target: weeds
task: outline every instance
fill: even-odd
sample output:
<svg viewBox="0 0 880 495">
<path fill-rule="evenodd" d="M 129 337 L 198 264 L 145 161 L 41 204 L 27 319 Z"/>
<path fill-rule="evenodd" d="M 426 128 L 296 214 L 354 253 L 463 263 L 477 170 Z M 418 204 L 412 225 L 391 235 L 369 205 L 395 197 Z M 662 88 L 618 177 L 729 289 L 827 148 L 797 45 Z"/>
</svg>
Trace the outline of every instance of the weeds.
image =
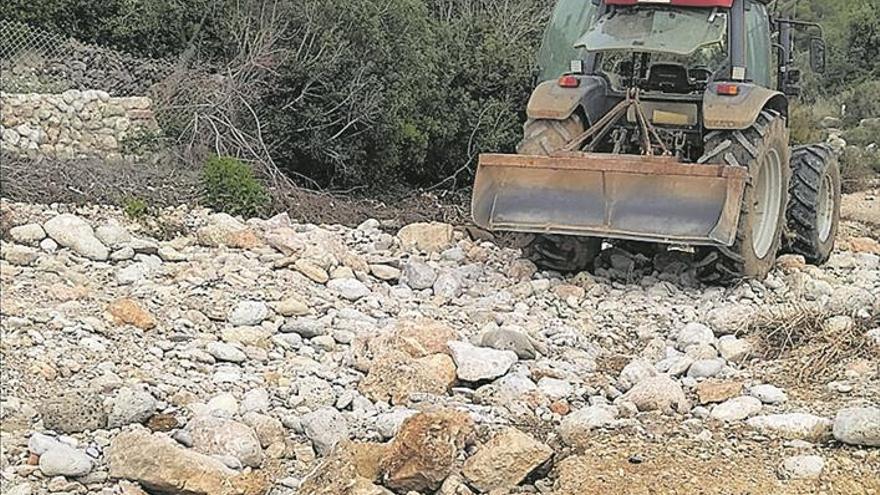
<svg viewBox="0 0 880 495">
<path fill-rule="evenodd" d="M 794 358 L 799 364 L 797 378 L 802 380 L 817 379 L 824 379 L 833 374 L 835 366 L 847 359 L 867 356 L 871 350 L 866 335 L 867 325 L 877 323 L 877 316 L 868 322 L 852 317 L 848 323 L 832 320 L 833 314 L 818 305 L 788 304 L 769 308 L 758 314 L 746 328 L 745 332 L 757 338 L 757 351 L 760 356 L 766 359 Z"/>
<path fill-rule="evenodd" d="M 247 217 L 259 216 L 265 212 L 270 203 L 270 198 L 264 187 L 255 177 L 251 168 L 242 161 L 232 157 L 212 157 L 206 162 L 202 178 L 204 190 L 204 195 L 203 199 L 206 205 L 216 210 L 235 215 L 241 215 Z"/>
</svg>

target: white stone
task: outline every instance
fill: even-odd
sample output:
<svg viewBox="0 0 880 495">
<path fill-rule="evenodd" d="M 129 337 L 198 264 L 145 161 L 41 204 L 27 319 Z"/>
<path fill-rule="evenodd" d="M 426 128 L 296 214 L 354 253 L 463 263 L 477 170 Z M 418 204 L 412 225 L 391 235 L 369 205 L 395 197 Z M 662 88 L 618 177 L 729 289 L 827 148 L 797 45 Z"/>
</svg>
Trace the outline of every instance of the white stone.
<svg viewBox="0 0 880 495">
<path fill-rule="evenodd" d="M 775 386 L 768 384 L 761 384 L 752 387 L 748 390 L 750 395 L 759 399 L 763 404 L 781 404 L 787 400 L 787 396 L 783 390 Z"/>
<path fill-rule="evenodd" d="M 829 419 L 805 413 L 787 413 L 752 417 L 747 420 L 747 424 L 763 434 L 778 436 L 790 440 L 802 440 L 817 443 L 829 439 L 831 435 L 832 423 Z"/>
<path fill-rule="evenodd" d="M 618 380 L 618 388 L 625 392 L 641 381 L 657 374 L 656 368 L 643 359 L 635 359 L 626 365 L 621 371 Z"/>
<path fill-rule="evenodd" d="M 696 379 L 701 378 L 709 378 L 718 375 L 724 367 L 725 363 L 723 359 L 703 359 L 694 362 L 688 370 L 687 375 L 688 377 Z"/>
<path fill-rule="evenodd" d="M 823 457 L 816 455 L 800 455 L 786 458 L 781 465 L 779 471 L 780 477 L 784 479 L 796 479 L 814 480 L 820 478 L 824 468 L 825 462 Z"/>
<path fill-rule="evenodd" d="M 251 326 L 258 325 L 269 316 L 269 309 L 265 303 L 260 301 L 242 301 L 231 311 L 228 317 L 228 322 L 234 326 Z"/>
<path fill-rule="evenodd" d="M 153 415 L 158 407 L 158 403 L 150 392 L 142 388 L 132 388 L 126 387 L 118 390 L 116 394 L 111 401 L 111 408 L 108 415 L 108 428 L 117 428 L 126 426 L 130 424 L 143 423 Z"/>
<path fill-rule="evenodd" d="M 60 476 L 71 477 L 77 477 L 84 476 L 92 470 L 93 464 L 92 459 L 85 453 L 68 445 L 58 442 L 43 453 L 39 459 L 39 466 L 42 473 L 48 477 Z"/>
<path fill-rule="evenodd" d="M 322 455 L 329 453 L 338 442 L 348 439 L 350 433 L 346 419 L 334 408 L 330 407 L 325 407 L 310 413 L 302 417 L 302 424 L 305 435 L 311 440 L 317 452 Z"/>
<path fill-rule="evenodd" d="M 437 277 L 436 271 L 430 266 L 422 261 L 414 260 L 410 260 L 404 267 L 402 275 L 402 281 L 407 284 L 410 288 L 417 290 L 427 289 L 432 287 Z"/>
<path fill-rule="evenodd" d="M 46 234 L 42 226 L 38 224 L 28 224 L 12 227 L 9 231 L 10 237 L 16 242 L 30 246 L 37 246 L 42 240 L 46 238 Z"/>
<path fill-rule="evenodd" d="M 848 444 L 875 447 L 880 447 L 880 408 L 874 407 L 854 407 L 840 410 L 835 417 L 833 427 L 833 436 L 839 441 Z"/>
<path fill-rule="evenodd" d="M 350 301 L 356 301 L 371 294 L 371 290 L 364 284 L 358 280 L 353 278 L 342 278 L 330 280 L 327 284 L 327 287 L 338 294 L 343 298 Z"/>
<path fill-rule="evenodd" d="M 722 357 L 726 360 L 733 363 L 742 363 L 750 355 L 752 347 L 750 343 L 746 340 L 737 338 L 731 335 L 722 336 L 718 341 L 718 349 Z"/>
<path fill-rule="evenodd" d="M 754 397 L 746 396 L 743 396 L 730 399 L 714 407 L 710 414 L 710 418 L 720 421 L 729 422 L 740 421 L 754 415 L 759 413 L 762 409 L 762 405 L 761 401 Z"/>
<path fill-rule="evenodd" d="M 700 323 L 692 322 L 684 326 L 678 333 L 676 339 L 676 347 L 680 350 L 684 351 L 688 347 L 692 345 L 708 344 L 715 345 L 715 336 L 710 328 Z"/>
<path fill-rule="evenodd" d="M 517 355 L 511 351 L 501 351 L 489 348 L 477 347 L 465 342 L 455 341 L 449 341 L 448 345 L 457 368 L 457 375 L 459 379 L 472 382 L 495 379 L 506 374 L 512 365 L 518 361 Z"/>
<path fill-rule="evenodd" d="M 605 427 L 611 426 L 616 423 L 619 412 L 617 407 L 605 404 L 598 404 L 577 410 L 567 415 L 562 421 L 558 429 L 560 436 L 565 443 L 569 445 L 574 445 L 583 442 L 589 435 L 592 430 Z"/>
<path fill-rule="evenodd" d="M 92 228 L 86 221 L 76 215 L 68 214 L 61 214 L 46 222 L 44 226 L 46 233 L 60 245 L 71 249 L 78 254 L 89 259 L 100 261 L 108 260 L 110 250 L 96 237 Z"/>
<path fill-rule="evenodd" d="M 207 345 L 205 350 L 212 356 L 219 361 L 223 361 L 235 363 L 241 363 L 246 361 L 247 357 L 243 351 L 230 344 L 222 342 L 212 342 Z"/>
<path fill-rule="evenodd" d="M 537 384 L 538 389 L 546 396 L 552 400 L 556 400 L 566 398 L 570 396 L 574 393 L 574 388 L 570 382 L 564 380 L 548 377 L 542 377 Z"/>
</svg>

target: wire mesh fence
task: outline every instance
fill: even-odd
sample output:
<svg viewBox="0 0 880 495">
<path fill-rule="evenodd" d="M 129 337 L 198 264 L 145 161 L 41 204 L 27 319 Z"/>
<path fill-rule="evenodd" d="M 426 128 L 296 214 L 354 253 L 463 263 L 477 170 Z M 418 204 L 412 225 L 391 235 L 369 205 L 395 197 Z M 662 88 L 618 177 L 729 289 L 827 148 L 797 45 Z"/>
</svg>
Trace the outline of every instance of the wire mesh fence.
<svg viewBox="0 0 880 495">
<path fill-rule="evenodd" d="M 71 89 L 100 89 L 114 96 L 147 95 L 151 86 L 164 79 L 174 70 L 175 60 L 139 58 L 126 53 L 104 47 L 88 44 L 60 34 L 50 32 L 15 21 L 0 19 L 0 90 L 5 92 L 28 93 L 58 93 Z"/>
</svg>

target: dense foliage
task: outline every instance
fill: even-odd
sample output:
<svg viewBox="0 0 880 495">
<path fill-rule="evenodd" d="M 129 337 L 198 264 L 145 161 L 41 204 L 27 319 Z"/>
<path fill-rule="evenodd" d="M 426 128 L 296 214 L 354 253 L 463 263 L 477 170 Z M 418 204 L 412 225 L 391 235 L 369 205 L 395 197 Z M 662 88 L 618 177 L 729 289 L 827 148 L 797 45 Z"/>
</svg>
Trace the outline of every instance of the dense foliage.
<svg viewBox="0 0 880 495">
<path fill-rule="evenodd" d="M 253 170 L 244 163 L 234 157 L 216 156 L 208 159 L 203 169 L 202 184 L 204 189 L 203 200 L 208 207 L 235 215 L 241 215 L 247 218 L 263 214 L 270 201 L 269 196 L 261 183 L 254 177 Z"/>
<path fill-rule="evenodd" d="M 468 183 L 476 153 L 488 150 L 511 150 L 520 136 L 524 107 L 529 94 L 534 55 L 554 0 L 348 0 L 340 3 L 323 0 L 49 0 L 38 1 L 8 0 L 0 3 L 0 17 L 13 19 L 142 56 L 175 57 L 189 50 L 219 65 L 240 55 L 243 43 L 254 43 L 267 15 L 282 19 L 268 55 L 251 63 L 266 68 L 270 77 L 260 82 L 256 106 L 265 140 L 276 163 L 292 175 L 308 177 L 325 186 L 385 188 L 394 183 L 427 186 L 443 181 L 444 188 Z M 821 132 L 814 124 L 823 115 L 835 115 L 854 127 L 860 119 L 880 115 L 880 93 L 875 89 L 880 73 L 880 0 L 780 0 L 775 7 L 800 19 L 822 22 L 829 42 L 828 70 L 824 75 L 804 74 L 804 106 L 795 110 L 802 119 L 793 135 L 802 140 L 817 138 Z M 801 36 L 801 47 L 805 49 L 808 36 Z"/>
</svg>

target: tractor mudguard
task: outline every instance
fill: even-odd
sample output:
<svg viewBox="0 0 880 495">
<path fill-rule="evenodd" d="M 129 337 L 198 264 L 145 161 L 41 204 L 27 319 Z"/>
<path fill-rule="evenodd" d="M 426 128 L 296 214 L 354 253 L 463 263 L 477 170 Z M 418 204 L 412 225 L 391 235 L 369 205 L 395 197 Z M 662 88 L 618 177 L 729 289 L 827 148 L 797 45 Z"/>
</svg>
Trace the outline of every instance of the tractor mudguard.
<svg viewBox="0 0 880 495">
<path fill-rule="evenodd" d="M 785 96 L 780 92 L 748 83 L 735 83 L 739 90 L 736 96 L 719 95 L 716 89 L 718 82 L 709 85 L 704 94 L 703 105 L 704 128 L 715 130 L 735 130 L 748 128 L 756 122 L 761 111 L 768 107 L 778 111 L 784 115 L 788 113 L 788 102 Z"/>
<path fill-rule="evenodd" d="M 527 108 L 527 115 L 529 119 L 565 120 L 570 117 L 579 106 L 583 107 L 590 121 L 601 116 L 604 109 L 605 84 L 601 78 L 589 76 L 579 76 L 580 84 L 577 88 L 561 87 L 556 80 L 545 81 L 536 87 L 531 96 Z"/>
</svg>

